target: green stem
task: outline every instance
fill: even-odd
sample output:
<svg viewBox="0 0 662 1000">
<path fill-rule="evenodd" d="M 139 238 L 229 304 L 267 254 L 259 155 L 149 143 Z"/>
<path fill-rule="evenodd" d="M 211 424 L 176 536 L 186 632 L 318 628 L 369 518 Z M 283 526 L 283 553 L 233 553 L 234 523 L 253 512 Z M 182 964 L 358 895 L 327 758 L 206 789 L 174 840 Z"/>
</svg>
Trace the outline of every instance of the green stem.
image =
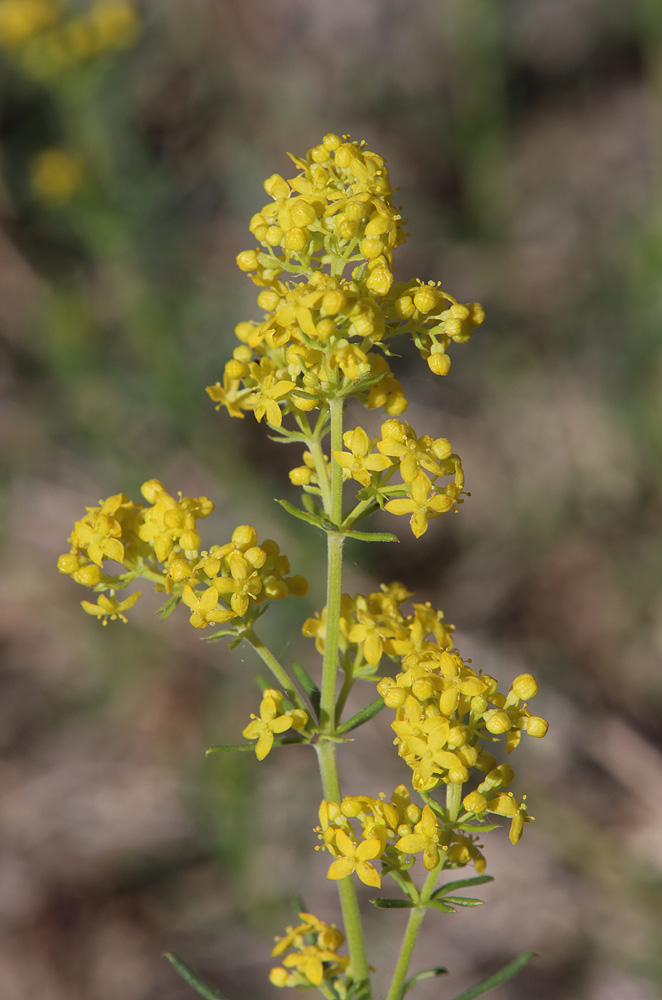
<svg viewBox="0 0 662 1000">
<path fill-rule="evenodd" d="M 328 531 L 327 536 L 328 559 L 325 645 L 323 663 L 320 705 L 320 738 L 316 746 L 325 800 L 341 803 L 341 794 L 336 759 L 336 744 L 333 739 L 336 725 L 336 687 L 339 657 L 343 535 L 338 531 Z M 353 879 L 349 876 L 337 882 L 346 938 L 349 950 L 353 981 L 369 986 L 369 972 L 358 900 Z M 333 524 L 339 526 L 342 519 L 342 468 L 332 459 L 330 488 L 324 492 L 326 513 Z M 331 453 L 342 448 L 343 403 L 341 399 L 331 399 L 329 403 L 331 422 Z"/>
<path fill-rule="evenodd" d="M 411 910 L 401 949 L 389 992 L 386 1000 L 401 1000 L 403 990 L 410 962 L 426 909 L 426 906 L 417 906 Z M 446 807 L 448 818 L 452 823 L 456 822 L 461 808 L 462 790 L 462 785 L 449 782 L 446 787 Z M 427 878 L 420 895 L 420 900 L 422 904 L 426 903 L 430 898 L 435 888 L 438 877 L 443 865 L 443 858 L 435 869 L 431 871 Z"/>
<path fill-rule="evenodd" d="M 386 1000 L 401 1000 L 403 990 L 412 955 L 424 916 L 427 908 L 422 905 L 411 909 L 400 952 L 389 991 Z M 421 904 L 427 902 L 434 890 L 443 861 L 428 875 L 420 895 Z"/>
<path fill-rule="evenodd" d="M 258 637 L 252 629 L 248 629 L 243 633 L 242 637 L 256 652 L 281 685 L 288 697 L 295 705 L 310 714 L 305 703 L 293 686 L 291 679 L 285 670 L 273 654 Z"/>
<path fill-rule="evenodd" d="M 346 667 L 344 680 L 336 703 L 335 712 L 335 720 L 337 726 L 340 723 L 341 715 L 354 682 L 353 667 L 349 663 Z"/>
<path fill-rule="evenodd" d="M 369 983 L 369 972 L 358 900 L 352 876 L 348 876 L 337 882 L 345 933 L 351 961 L 351 971 L 353 980 L 358 983 Z M 336 763 L 336 744 L 322 737 L 315 747 L 317 753 L 325 801 L 341 802 L 340 788 Z"/>
<path fill-rule="evenodd" d="M 341 596 L 343 535 L 337 531 L 328 531 L 327 536 L 328 565 L 327 570 L 327 605 L 325 647 L 324 651 L 320 709 L 321 730 L 332 733 L 335 727 L 336 683 L 338 664 L 338 654 L 340 635 L 340 608 Z M 334 525 L 339 526 L 342 519 L 342 468 L 331 458 L 331 469 L 330 507 L 326 509 L 329 518 Z M 338 399 L 331 399 L 329 403 L 331 420 L 331 452 L 341 449 L 342 439 L 343 403 Z"/>
</svg>

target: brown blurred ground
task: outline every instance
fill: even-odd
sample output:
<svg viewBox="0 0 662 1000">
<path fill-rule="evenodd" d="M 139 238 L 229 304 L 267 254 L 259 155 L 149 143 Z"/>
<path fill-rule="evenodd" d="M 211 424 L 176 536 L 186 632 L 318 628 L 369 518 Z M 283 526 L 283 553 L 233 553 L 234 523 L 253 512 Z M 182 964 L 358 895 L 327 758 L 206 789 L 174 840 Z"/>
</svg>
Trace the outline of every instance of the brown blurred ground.
<svg viewBox="0 0 662 1000">
<path fill-rule="evenodd" d="M 296 569 L 314 577 L 321 552 L 287 522 L 270 497 L 284 496 L 294 455 L 275 454 L 260 429 L 213 413 L 202 389 L 220 376 L 237 320 L 256 315 L 250 283 L 234 269 L 234 255 L 251 243 L 245 224 L 262 203 L 262 180 L 330 131 L 349 132 L 386 156 L 413 236 L 399 254 L 399 277 L 440 278 L 451 293 L 484 302 L 489 320 L 470 344 L 457 349 L 442 389 L 409 358 L 402 361 L 413 426 L 448 436 L 463 457 L 471 496 L 457 517 L 438 520 L 419 547 L 406 536 L 395 552 L 350 551 L 348 591 L 395 576 L 446 610 L 463 653 L 504 681 L 530 669 L 542 683 L 536 709 L 551 720 L 549 736 L 521 753 L 519 780 L 537 820 L 516 850 L 496 835 L 487 850 L 490 884 L 482 910 L 430 919 L 414 963 L 447 966 L 453 976 L 417 988 L 419 998 L 451 996 L 527 948 L 540 955 L 526 972 L 493 995 L 495 999 L 645 1000 L 662 994 L 659 948 L 662 895 L 662 431 L 660 121 L 662 18 L 655 3 L 594 0 L 375 2 L 171 0 L 143 8 L 142 38 L 101 81 L 81 76 L 72 95 L 56 82 L 27 86 L 9 62 L 1 67 L 0 121 L 5 179 L 1 197 L 0 280 L 2 507 L 0 766 L 2 853 L 0 860 L 0 995 L 7 1000 L 168 1000 L 192 995 L 159 954 L 174 949 L 232 998 L 276 995 L 267 982 L 271 938 L 292 918 L 288 895 L 296 887 L 324 919 L 338 919 L 336 902 L 312 833 L 319 794 L 312 755 L 286 750 L 257 768 L 253 759 L 203 759 L 208 744 L 235 741 L 256 700 L 250 656 L 201 643 L 182 615 L 159 624 L 146 597 L 128 625 L 98 626 L 79 609 L 80 592 L 54 566 L 84 505 L 157 475 L 171 489 L 216 500 L 208 540 L 246 519 L 284 541 Z M 39 205 L 21 180 L 35 151 L 64 139 L 91 154 L 107 141 L 108 163 L 91 203 L 57 212 Z M 347 791 L 389 791 L 402 778 L 385 721 L 356 740 Z M 273 646 L 294 657 L 313 655 L 298 636 L 302 614 L 323 602 L 321 587 L 271 625 Z M 398 915 L 375 911 L 367 919 L 383 983 L 401 921 Z"/>
</svg>

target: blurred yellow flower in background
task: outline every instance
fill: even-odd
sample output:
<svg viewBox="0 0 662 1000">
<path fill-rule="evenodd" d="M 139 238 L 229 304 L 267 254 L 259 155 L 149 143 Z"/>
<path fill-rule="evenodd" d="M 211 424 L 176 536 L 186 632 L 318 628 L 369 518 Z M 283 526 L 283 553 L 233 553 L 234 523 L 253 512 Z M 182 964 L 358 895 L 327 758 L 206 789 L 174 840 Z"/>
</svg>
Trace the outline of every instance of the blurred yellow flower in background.
<svg viewBox="0 0 662 1000">
<path fill-rule="evenodd" d="M 72 199 L 82 182 L 84 171 L 79 157 L 63 149 L 57 148 L 48 148 L 39 153 L 32 161 L 30 167 L 31 184 L 34 191 L 41 200 L 56 205 L 66 204 Z"/>
</svg>

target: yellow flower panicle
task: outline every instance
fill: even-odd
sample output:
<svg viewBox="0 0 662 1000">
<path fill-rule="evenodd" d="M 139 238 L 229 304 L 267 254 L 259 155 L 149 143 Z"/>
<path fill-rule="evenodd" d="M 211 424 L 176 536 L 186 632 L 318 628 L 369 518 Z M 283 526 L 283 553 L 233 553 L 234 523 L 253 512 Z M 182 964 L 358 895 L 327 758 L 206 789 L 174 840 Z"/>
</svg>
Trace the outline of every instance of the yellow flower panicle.
<svg viewBox="0 0 662 1000">
<path fill-rule="evenodd" d="M 349 969 L 349 956 L 338 955 L 338 950 L 344 942 L 344 937 L 335 925 L 330 925 L 309 913 L 302 912 L 298 914 L 302 923 L 294 927 L 288 927 L 284 936 L 275 940 L 272 957 L 282 956 L 282 966 L 273 968 L 269 977 L 272 984 L 279 987 L 322 987 L 332 985 L 336 987 L 336 995 L 345 996 Z"/>
<path fill-rule="evenodd" d="M 380 591 L 353 597 L 343 594 L 341 600 L 340 637 L 341 654 L 352 661 L 353 676 L 363 676 L 366 662 L 371 669 L 367 672 L 371 677 L 385 655 L 395 660 L 413 652 L 430 649 L 446 649 L 451 647 L 454 626 L 444 620 L 443 612 L 433 609 L 429 603 L 412 603 L 412 612 L 406 612 L 402 607 L 412 595 L 401 583 L 395 582 L 389 585 L 382 585 Z M 317 652 L 324 653 L 326 613 L 325 607 L 320 615 L 306 619 L 302 629 L 303 636 L 315 639 Z"/>
<path fill-rule="evenodd" d="M 412 594 L 397 582 L 365 597 L 342 595 L 340 626 L 340 658 L 352 675 L 372 680 L 384 656 L 401 661 L 399 673 L 379 679 L 376 687 L 386 706 L 397 712 L 392 726 L 398 753 L 412 770 L 412 787 L 429 803 L 422 808 L 413 804 L 405 785 L 395 790 L 390 802 L 365 796 L 345 798 L 341 804 L 323 801 L 320 811 L 319 837 L 335 859 L 326 877 L 340 879 L 354 873 L 367 884 L 378 888 L 381 878 L 375 862 L 380 859 L 386 870 L 406 870 L 409 855 L 422 854 L 425 867 L 431 872 L 440 865 L 453 868 L 472 864 L 481 875 L 486 866 L 477 831 L 495 815 L 510 819 L 510 840 L 517 843 L 529 818 L 525 795 L 519 800 L 508 788 L 515 776 L 511 765 L 498 765 L 489 748 L 503 736 L 508 754 L 518 746 L 523 732 L 538 738 L 547 734 L 548 722 L 530 713 L 527 704 L 539 689 L 531 673 L 516 676 L 507 694 L 500 692 L 494 677 L 476 672 L 453 647 L 453 627 L 429 604 L 413 603 L 411 614 L 403 607 Z M 456 785 L 463 809 L 454 817 L 430 797 L 435 789 Z M 319 617 L 307 619 L 302 632 L 315 640 L 320 652 L 324 649 L 326 608 Z M 352 825 L 360 822 L 360 833 Z"/>
<path fill-rule="evenodd" d="M 452 342 L 465 342 L 484 318 L 482 307 L 474 303 L 462 304 L 435 283 L 393 282 L 393 252 L 405 239 L 400 212 L 393 204 L 391 185 L 384 159 L 347 136 L 328 135 L 302 158 L 290 156 L 299 172 L 289 179 L 275 173 L 263 185 L 272 200 L 253 216 L 249 227 L 259 246 L 239 253 L 236 264 L 259 286 L 257 302 L 264 315 L 263 321 L 239 323 L 235 331 L 239 343 L 220 381 L 206 390 L 215 403 L 237 418 L 252 410 L 259 421 L 265 418 L 272 427 L 281 428 L 284 414 L 327 408 L 329 398 L 352 396 L 368 407 L 383 407 L 389 416 L 399 416 L 409 403 L 387 360 L 390 343 L 396 336 L 409 335 L 433 372 L 445 375 L 450 363 L 446 352 Z M 372 454 L 367 464 L 357 463 L 360 475 L 380 468 L 381 457 Z"/>
<path fill-rule="evenodd" d="M 196 522 L 212 513 L 213 503 L 206 497 L 171 496 L 160 481 L 152 479 L 143 484 L 141 491 L 147 503 L 136 505 L 123 494 L 117 494 L 88 509 L 86 515 L 76 522 L 70 538 L 71 550 L 58 559 L 58 569 L 82 585 L 101 593 L 97 603 L 83 602 L 84 610 L 106 622 L 109 618 L 125 621 L 124 612 L 133 606 L 139 595 L 135 593 L 120 603 L 114 594 L 139 578 L 147 579 L 170 598 L 163 611 L 168 614 L 180 600 L 191 611 L 190 622 L 196 629 L 236 621 L 241 625 L 248 623 L 264 602 L 306 594 L 308 586 L 304 577 L 291 574 L 289 561 L 273 540 L 268 539 L 259 544 L 256 530 L 250 525 L 238 525 L 228 543 L 203 550 Z M 107 563 L 116 564 L 120 572 L 113 573 Z"/>
</svg>

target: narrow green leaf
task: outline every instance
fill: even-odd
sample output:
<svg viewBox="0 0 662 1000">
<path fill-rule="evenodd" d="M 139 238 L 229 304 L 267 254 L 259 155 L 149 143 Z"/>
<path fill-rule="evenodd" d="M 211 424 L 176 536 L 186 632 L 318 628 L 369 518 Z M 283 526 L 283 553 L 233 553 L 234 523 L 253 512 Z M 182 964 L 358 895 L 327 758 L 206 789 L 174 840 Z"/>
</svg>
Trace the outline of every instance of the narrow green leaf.
<svg viewBox="0 0 662 1000">
<path fill-rule="evenodd" d="M 313 514 L 301 510 L 285 500 L 276 500 L 277 503 L 292 516 L 296 518 L 312 525 L 320 530 L 326 530 L 323 519 Z"/>
<path fill-rule="evenodd" d="M 451 905 L 469 907 L 482 905 L 484 901 L 478 898 L 470 897 L 448 895 L 444 897 L 444 901 Z"/>
<path fill-rule="evenodd" d="M 519 972 L 537 953 L 531 951 L 523 954 L 511 962 L 498 972 L 453 998 L 453 1000 L 472 1000 L 511 978 Z"/>
<path fill-rule="evenodd" d="M 460 825 L 461 829 L 468 832 L 482 833 L 486 833 L 499 828 L 500 825 L 496 823 L 481 824 L 464 823 Z"/>
<path fill-rule="evenodd" d="M 297 662 L 292 662 L 292 671 L 301 688 L 308 697 L 317 718 L 319 719 L 321 694 L 319 689 L 315 683 L 302 665 Z"/>
<path fill-rule="evenodd" d="M 405 982 L 402 993 L 403 996 L 411 989 L 420 982 L 429 979 L 438 977 L 439 975 L 447 973 L 447 969 L 441 967 L 437 967 L 420 971 Z"/>
<path fill-rule="evenodd" d="M 399 542 L 399 538 L 391 533 L 372 532 L 350 531 L 344 531 L 343 535 L 348 538 L 352 538 L 368 542 Z"/>
<path fill-rule="evenodd" d="M 241 641 L 242 637 L 241 635 L 237 636 L 236 628 L 231 628 L 229 629 L 223 629 L 208 635 L 201 636 L 201 638 L 208 642 L 215 642 L 226 636 L 235 636 L 237 639 L 232 641 L 236 644 Z"/>
<path fill-rule="evenodd" d="M 207 756 L 217 753 L 226 753 L 236 751 L 242 752 L 255 750 L 255 743 L 250 744 L 232 745 L 214 745 L 206 749 L 205 754 Z M 298 735 L 287 736 L 277 737 L 273 741 L 272 749 L 283 746 L 307 744 L 309 740 Z"/>
<path fill-rule="evenodd" d="M 434 908 L 440 911 L 440 912 L 453 913 L 455 912 L 455 908 L 446 904 L 446 903 L 436 900 L 430 899 L 425 905 L 428 907 Z"/>
<path fill-rule="evenodd" d="M 173 966 L 182 978 L 200 995 L 207 1000 L 227 1000 L 221 992 L 213 988 L 203 981 L 191 967 L 186 964 L 183 960 L 173 953 L 167 952 L 163 955 Z"/>
<path fill-rule="evenodd" d="M 368 721 L 381 711 L 384 706 L 384 700 L 380 697 L 354 715 L 337 729 L 338 734 L 346 733 L 354 729 Z"/>
<path fill-rule="evenodd" d="M 302 502 L 307 511 L 321 520 L 324 516 L 324 511 L 322 506 L 314 500 L 310 494 L 304 493 L 302 497 Z"/>
<path fill-rule="evenodd" d="M 395 898 L 378 898 L 373 899 L 369 901 L 378 908 L 391 908 L 396 909 L 413 908 L 415 904 L 411 900 Z"/>
<path fill-rule="evenodd" d="M 437 898 L 458 889 L 465 888 L 487 883 L 493 881 L 493 876 L 483 875 L 449 882 L 439 888 L 432 894 L 432 898 Z"/>
<path fill-rule="evenodd" d="M 173 595 L 166 602 L 158 611 L 157 613 L 160 619 L 163 620 L 167 619 L 179 605 L 181 598 Z"/>
</svg>

